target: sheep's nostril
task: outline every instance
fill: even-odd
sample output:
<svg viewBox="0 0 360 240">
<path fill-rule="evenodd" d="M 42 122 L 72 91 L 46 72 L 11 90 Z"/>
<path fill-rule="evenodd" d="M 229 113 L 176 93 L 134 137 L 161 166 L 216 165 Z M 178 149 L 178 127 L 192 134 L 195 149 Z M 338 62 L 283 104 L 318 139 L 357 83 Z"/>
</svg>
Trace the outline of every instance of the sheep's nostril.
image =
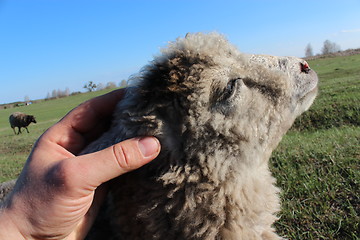
<svg viewBox="0 0 360 240">
<path fill-rule="evenodd" d="M 310 68 L 307 62 L 303 63 L 300 63 L 301 71 L 301 72 L 308 73 L 309 73 L 310 69 Z"/>
</svg>

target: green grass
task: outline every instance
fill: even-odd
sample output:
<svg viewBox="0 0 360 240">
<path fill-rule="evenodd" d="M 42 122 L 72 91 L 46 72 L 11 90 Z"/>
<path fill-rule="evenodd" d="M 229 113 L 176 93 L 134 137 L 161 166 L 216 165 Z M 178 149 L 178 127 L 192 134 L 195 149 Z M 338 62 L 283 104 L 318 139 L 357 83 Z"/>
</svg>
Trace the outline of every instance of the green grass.
<svg viewBox="0 0 360 240">
<path fill-rule="evenodd" d="M 360 153 L 359 149 L 360 133 L 360 127 L 345 126 L 343 127 L 304 133 L 291 132 L 286 136 L 272 157 L 273 172 L 282 191 L 282 206 L 281 219 L 276 225 L 278 232 L 290 239 L 355 239 L 360 234 L 359 229 L 360 219 L 359 215 L 360 199 L 360 170 L 359 161 Z"/>
<path fill-rule="evenodd" d="M 273 153 L 271 160 L 271 169 L 277 179 L 277 184 L 281 188 L 282 210 L 279 214 L 280 219 L 275 225 L 279 234 L 290 239 L 308 239 L 312 240 L 323 239 L 360 239 L 360 146 L 360 55 L 353 56 L 318 59 L 309 62 L 310 66 L 317 72 L 320 78 L 320 93 L 311 109 L 300 117 Z M 50 126 L 56 122 L 71 109 L 80 103 L 104 92 L 94 92 L 36 104 L 30 106 L 13 109 L 0 110 L 0 181 L 8 180 L 18 176 L 35 140 Z M 8 117 L 14 110 L 34 114 L 37 118 L 38 124 L 30 125 L 30 134 L 25 133 L 15 136 L 8 124 Z"/>
</svg>

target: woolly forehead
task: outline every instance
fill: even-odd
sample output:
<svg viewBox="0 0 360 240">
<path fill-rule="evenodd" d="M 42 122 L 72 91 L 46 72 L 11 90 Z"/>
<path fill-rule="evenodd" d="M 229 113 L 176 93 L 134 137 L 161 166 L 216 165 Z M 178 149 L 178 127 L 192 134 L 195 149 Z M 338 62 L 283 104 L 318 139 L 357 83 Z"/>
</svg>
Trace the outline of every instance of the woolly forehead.
<svg viewBox="0 0 360 240">
<path fill-rule="evenodd" d="M 285 93 L 285 89 L 289 89 L 288 75 L 282 72 L 272 68 L 260 61 L 256 62 L 251 56 L 239 52 L 237 48 L 226 40 L 223 36 L 216 33 L 207 34 L 199 33 L 195 34 L 189 34 L 184 38 L 179 38 L 174 42 L 170 42 L 167 48 L 161 50 L 163 55 L 156 59 L 154 61 L 159 62 L 179 56 L 191 60 L 195 63 L 201 62 L 205 62 L 209 63 L 208 68 L 204 68 L 200 78 L 207 80 L 198 84 L 202 84 L 209 85 L 215 83 L 215 85 L 226 87 L 227 82 L 237 78 L 246 79 L 250 79 L 255 82 L 264 86 L 268 86 L 279 92 Z"/>
<path fill-rule="evenodd" d="M 157 62 L 161 62 L 165 59 L 170 59 L 175 56 L 181 56 L 188 59 L 198 59 L 194 62 L 211 62 L 212 69 L 205 69 L 204 74 L 211 74 L 206 70 L 208 70 L 214 74 L 213 78 L 207 76 L 206 79 L 212 79 L 218 75 L 224 76 L 225 75 L 229 78 L 250 78 L 259 83 L 270 85 L 274 88 L 279 89 L 288 89 L 288 83 L 284 74 L 261 62 L 254 61 L 253 55 L 247 55 L 240 52 L 235 46 L 230 43 L 221 35 L 217 33 L 204 34 L 202 33 L 197 33 L 195 34 L 187 34 L 185 38 L 179 38 L 175 41 L 169 43 L 167 47 L 161 50 L 163 55 L 158 57 Z"/>
<path fill-rule="evenodd" d="M 242 54 L 238 51 L 236 47 L 229 43 L 222 35 L 215 33 L 206 34 L 200 33 L 194 34 L 189 34 L 184 38 L 179 38 L 173 42 L 169 42 L 168 46 L 161 50 L 163 57 L 168 58 L 168 59 L 175 55 L 181 55 L 187 58 L 192 58 L 196 57 L 200 60 L 202 60 L 209 57 L 215 60 L 220 59 L 224 60 L 231 56 L 237 58 L 242 58 Z"/>
</svg>

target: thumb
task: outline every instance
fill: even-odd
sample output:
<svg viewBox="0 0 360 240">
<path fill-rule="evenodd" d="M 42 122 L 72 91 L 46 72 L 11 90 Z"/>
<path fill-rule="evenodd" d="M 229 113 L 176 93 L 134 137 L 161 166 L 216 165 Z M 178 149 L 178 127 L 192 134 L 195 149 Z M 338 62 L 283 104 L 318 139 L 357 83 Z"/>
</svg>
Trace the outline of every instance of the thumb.
<svg viewBox="0 0 360 240">
<path fill-rule="evenodd" d="M 84 173 L 89 184 L 96 187 L 107 181 L 125 173 L 136 169 L 146 164 L 157 157 L 160 151 L 160 142 L 154 137 L 146 137 L 142 138 L 133 138 L 119 143 L 100 151 L 84 155 L 77 157 L 77 162 L 82 168 L 83 173 Z"/>
</svg>

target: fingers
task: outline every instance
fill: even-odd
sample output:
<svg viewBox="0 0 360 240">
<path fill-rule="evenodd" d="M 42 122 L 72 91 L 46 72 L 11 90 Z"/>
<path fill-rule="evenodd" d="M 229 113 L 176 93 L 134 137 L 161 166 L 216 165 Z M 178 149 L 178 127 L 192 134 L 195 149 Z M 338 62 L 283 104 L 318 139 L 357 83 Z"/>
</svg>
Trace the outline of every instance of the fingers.
<svg viewBox="0 0 360 240">
<path fill-rule="evenodd" d="M 73 177 L 73 183 L 86 183 L 87 187 L 94 188 L 94 189 L 103 183 L 125 173 L 136 169 L 156 158 L 160 151 L 160 143 L 155 137 L 145 137 L 143 138 L 138 138 L 130 139 L 114 145 L 101 151 L 77 157 L 68 161 L 70 170 L 69 177 Z"/>
</svg>

